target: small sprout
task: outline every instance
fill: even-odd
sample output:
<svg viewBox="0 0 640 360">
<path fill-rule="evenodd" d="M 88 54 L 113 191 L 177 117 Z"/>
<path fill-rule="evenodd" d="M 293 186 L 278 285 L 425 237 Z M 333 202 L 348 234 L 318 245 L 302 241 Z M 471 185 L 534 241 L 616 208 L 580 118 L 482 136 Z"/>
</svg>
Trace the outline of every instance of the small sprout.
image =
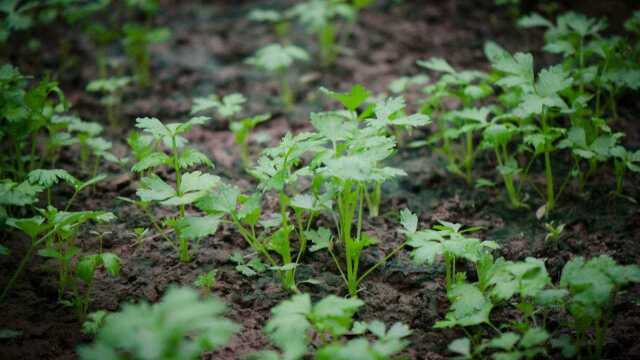
<svg viewBox="0 0 640 360">
<path fill-rule="evenodd" d="M 552 243 L 554 244 L 557 249 L 559 241 L 563 235 L 566 224 L 561 224 L 555 225 L 554 222 L 544 223 L 544 226 L 547 231 L 545 238 L 545 242 Z"/>
<path fill-rule="evenodd" d="M 100 100 L 107 110 L 107 118 L 112 129 L 117 129 L 120 121 L 120 106 L 122 102 L 122 92 L 131 81 L 131 78 L 127 77 L 113 77 L 111 78 L 92 80 L 87 86 L 87 91 L 103 94 Z"/>
<path fill-rule="evenodd" d="M 145 237 L 149 234 L 150 230 L 149 228 L 141 227 L 137 227 L 133 229 L 134 240 L 136 245 L 140 246 L 144 243 Z"/>
<path fill-rule="evenodd" d="M 98 332 L 103 326 L 108 315 L 106 311 L 102 310 L 98 310 L 100 311 L 93 312 L 87 315 L 87 318 L 82 325 L 82 332 L 87 335 L 95 336 Z"/>
<path fill-rule="evenodd" d="M 294 102 L 294 94 L 291 88 L 290 82 L 288 77 L 290 68 L 293 63 L 298 61 L 307 62 L 310 58 L 306 51 L 299 47 L 291 45 L 270 44 L 260 49 L 250 58 L 246 60 L 247 63 L 254 66 L 258 69 L 271 75 L 277 77 L 280 83 L 280 94 L 282 102 L 287 109 L 291 109 Z"/>
<path fill-rule="evenodd" d="M 206 291 L 206 293 L 210 293 L 212 289 L 216 284 L 217 270 L 214 269 L 208 272 L 200 274 L 196 279 L 193 284 L 195 286 Z"/>
<path fill-rule="evenodd" d="M 235 269 L 239 272 L 245 276 L 250 277 L 257 275 L 257 274 L 265 272 L 267 269 L 266 265 L 257 257 L 252 257 L 247 263 L 239 251 L 235 251 L 229 259 L 236 264 Z"/>
</svg>

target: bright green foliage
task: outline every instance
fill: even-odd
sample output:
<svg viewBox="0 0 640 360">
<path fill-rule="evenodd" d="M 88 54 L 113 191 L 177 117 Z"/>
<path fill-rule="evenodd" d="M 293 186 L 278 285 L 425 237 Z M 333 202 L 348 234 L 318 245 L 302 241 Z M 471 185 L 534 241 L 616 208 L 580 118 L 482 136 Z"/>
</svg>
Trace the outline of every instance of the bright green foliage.
<svg viewBox="0 0 640 360">
<path fill-rule="evenodd" d="M 200 274 L 196 279 L 193 284 L 195 286 L 201 289 L 205 290 L 209 293 L 216 283 L 217 270 L 212 270 L 205 273 Z"/>
<path fill-rule="evenodd" d="M 425 61 L 418 61 L 418 65 L 441 75 L 438 81 L 425 87 L 423 91 L 429 96 L 422 105 L 422 112 L 435 118 L 438 125 L 438 131 L 429 139 L 428 143 L 439 145 L 439 149 L 446 157 L 448 170 L 465 178 L 468 183 L 472 183 L 472 169 L 478 151 L 474 142 L 474 133 L 483 129 L 487 124 L 487 117 L 492 109 L 473 107 L 476 103 L 490 95 L 493 91 L 486 81 L 486 74 L 478 71 L 457 71 L 445 60 L 441 58 L 432 58 Z M 450 98 L 455 99 L 462 105 L 462 109 L 450 109 L 443 106 L 444 100 Z M 454 143 L 462 138 L 463 144 L 459 146 Z"/>
<path fill-rule="evenodd" d="M 197 292 L 187 288 L 170 288 L 159 303 L 152 305 L 144 303 L 124 305 L 120 311 L 107 316 L 93 344 L 78 349 L 81 359 L 114 359 L 123 358 L 144 360 L 159 359 L 198 359 L 204 352 L 214 350 L 226 344 L 234 333 L 238 330 L 238 326 L 224 317 L 225 305 L 219 300 L 211 298 L 199 301 Z"/>
<path fill-rule="evenodd" d="M 461 225 L 444 221 L 439 221 L 440 225 L 435 225 L 432 229 L 416 231 L 416 224 L 413 218 L 410 214 L 406 213 L 402 217 L 405 228 L 405 233 L 408 238 L 407 244 L 415 249 L 411 253 L 414 260 L 418 263 L 424 263 L 433 264 L 436 258 L 441 256 L 445 259 L 446 281 L 447 287 L 452 287 L 459 277 L 459 275 L 456 270 L 456 260 L 461 258 L 469 261 L 475 264 L 487 257 L 491 257 L 490 251 L 499 248 L 498 244 L 492 241 L 481 241 L 480 239 L 468 237 L 465 234 L 470 232 L 477 231 L 479 228 L 471 228 L 463 230 Z"/>
<path fill-rule="evenodd" d="M 309 0 L 298 4 L 288 10 L 288 15 L 297 18 L 297 21 L 305 28 L 307 32 L 317 37 L 317 40 L 321 62 L 325 66 L 332 65 L 337 57 L 337 51 L 336 47 L 338 34 L 338 26 L 337 22 L 339 18 L 346 19 L 354 23 L 356 14 L 354 9 L 345 2 L 340 0 Z"/>
<path fill-rule="evenodd" d="M 467 338 L 462 338 L 454 340 L 449 346 L 450 351 L 460 355 L 459 359 L 470 359 L 486 357 L 488 350 L 492 352 L 491 358 L 497 360 L 508 360 L 533 359 L 541 355 L 547 355 L 544 345 L 549 338 L 549 334 L 545 329 L 533 327 L 525 331 L 522 335 L 514 332 L 504 332 L 489 340 L 484 339 L 482 343 L 472 349 L 472 342 Z"/>
<path fill-rule="evenodd" d="M 241 150 L 240 155 L 243 162 L 247 168 L 251 163 L 249 156 L 248 140 L 252 130 L 259 124 L 267 121 L 271 118 L 271 114 L 263 114 L 249 117 L 230 123 L 230 129 L 234 135 L 234 140 Z"/>
<path fill-rule="evenodd" d="M 264 328 L 271 341 L 282 350 L 284 359 L 299 359 L 307 352 L 309 331 L 313 329 L 319 333 L 329 335 L 334 340 L 349 332 L 351 328 L 353 314 L 363 305 L 362 301 L 355 299 L 345 299 L 331 295 L 312 306 L 310 296 L 306 294 L 292 296 L 291 300 L 285 301 L 272 309 L 272 317 Z"/>
<path fill-rule="evenodd" d="M 551 284 L 551 281 L 544 264 L 542 260 L 535 258 L 528 258 L 524 261 L 516 262 L 505 261 L 501 257 L 493 264 L 488 272 L 486 284 L 484 284 L 484 291 L 489 293 L 496 302 L 509 300 L 515 295 L 519 295 L 522 299 L 527 298 L 533 298 L 538 295 L 541 291 Z"/>
<path fill-rule="evenodd" d="M 98 332 L 101 327 L 103 326 L 108 314 L 105 310 L 99 310 L 88 314 L 85 321 L 83 323 L 82 328 L 82 332 L 87 335 L 95 336 Z"/>
<path fill-rule="evenodd" d="M 287 70 L 292 66 L 294 62 L 308 62 L 310 58 L 307 52 L 301 48 L 293 45 L 270 44 L 256 51 L 254 55 L 245 61 L 246 63 L 254 66 L 259 70 L 277 78 L 280 84 L 280 95 L 283 105 L 290 110 L 294 103 L 294 94 L 292 90 Z"/>
<path fill-rule="evenodd" d="M 235 142 L 240 148 L 240 156 L 245 168 L 251 167 L 251 161 L 249 157 L 249 137 L 252 131 L 257 125 L 270 119 L 271 114 L 263 114 L 238 120 L 237 116 L 242 110 L 242 105 L 246 102 L 246 98 L 237 92 L 220 98 L 216 95 L 212 95 L 208 97 L 198 98 L 194 99 L 191 113 L 194 114 L 212 109 L 216 109 L 221 118 L 229 122 L 229 129 L 233 132 Z"/>
<path fill-rule="evenodd" d="M 148 175 L 141 178 L 137 194 L 140 199 L 139 205 L 145 212 L 149 204 L 155 202 L 168 207 L 178 207 L 179 213 L 176 218 L 167 219 L 164 223 L 176 233 L 177 245 L 164 233 L 164 238 L 178 251 L 181 261 L 187 262 L 191 260 L 188 241 L 197 240 L 217 232 L 219 218 L 214 216 L 197 217 L 186 214 L 186 206 L 193 204 L 203 197 L 212 189 L 219 185 L 220 179 L 216 176 L 199 171 L 183 172 L 188 168 L 200 165 L 214 166 L 206 155 L 194 149 L 186 147 L 187 141 L 183 136 L 195 125 L 204 125 L 209 119 L 205 117 L 194 117 L 186 122 L 165 124 L 154 118 L 138 118 L 136 126 L 152 137 L 157 149 L 151 150 L 148 143 L 140 135 L 130 140 L 134 149 L 138 149 L 138 156 L 144 155 L 131 169 L 136 172 L 146 172 L 162 166 L 168 166 L 172 168 L 175 174 L 175 187 L 169 184 L 155 174 Z M 152 216 L 147 212 L 157 231 L 164 232 Z M 160 144 L 169 149 L 170 155 L 165 154 L 160 148 Z"/>
<path fill-rule="evenodd" d="M 80 319 L 84 319 L 87 313 L 91 300 L 90 291 L 98 269 L 103 268 L 110 275 L 115 277 L 120 275 L 121 260 L 117 255 L 107 252 L 102 252 L 98 254 L 84 255 L 79 258 L 75 266 L 74 278 L 75 282 L 71 284 L 72 292 L 70 300 L 62 302 L 75 308 L 78 314 Z"/>
<path fill-rule="evenodd" d="M 288 10 L 285 14 L 289 17 L 294 18 L 306 29 L 307 33 L 316 36 L 322 66 L 328 66 L 334 63 L 340 51 L 340 45 L 346 47 L 346 43 L 352 33 L 358 18 L 359 12 L 373 3 L 371 0 L 309 0 L 297 4 Z M 346 21 L 346 25 L 342 23 Z"/>
<path fill-rule="evenodd" d="M 584 347 L 589 347 L 589 352 L 601 358 L 607 328 L 611 319 L 612 309 L 617 292 L 626 285 L 633 282 L 640 282 L 640 267 L 633 265 L 624 266 L 618 264 L 608 256 L 603 255 L 586 261 L 581 257 L 577 257 L 568 262 L 563 269 L 560 281 L 560 285 L 565 287 L 569 290 L 570 298 L 565 304 L 575 323 L 577 353 Z M 593 343 L 586 342 L 586 334 L 591 329 L 595 330 Z"/>
<path fill-rule="evenodd" d="M 284 359 L 291 360 L 303 358 L 309 351 L 310 340 L 312 332 L 321 339 L 321 346 L 315 353 L 315 359 L 349 359 L 356 354 L 363 359 L 389 359 L 392 355 L 401 351 L 408 343 L 403 339 L 412 333 L 407 326 L 398 322 L 388 329 L 381 321 L 375 321 L 368 323 L 353 323 L 353 317 L 355 313 L 364 303 L 357 299 L 345 299 L 331 295 L 312 305 L 309 294 L 294 295 L 290 300 L 284 301 L 272 309 L 272 317 L 267 323 L 265 330 L 271 341 L 282 352 L 266 351 L 252 355 L 251 359 Z M 376 339 L 372 344 L 364 337 L 360 337 L 347 342 L 342 341 L 341 337 L 350 333 L 361 336 L 366 331 L 372 332 Z"/>
<path fill-rule="evenodd" d="M 246 98 L 241 94 L 237 93 L 233 93 L 220 98 L 214 94 L 207 97 L 198 98 L 194 99 L 191 114 L 199 113 L 211 109 L 215 109 L 224 120 L 232 118 L 242 111 L 242 105 L 246 102 Z"/>
<path fill-rule="evenodd" d="M 151 64 L 151 56 L 149 50 L 151 44 L 167 42 L 171 35 L 170 30 L 166 28 L 152 28 L 148 26 L 132 23 L 123 26 L 124 38 L 122 41 L 125 51 L 132 65 L 134 74 L 139 86 L 146 87 L 149 85 L 151 78 L 150 70 Z"/>
<path fill-rule="evenodd" d="M 35 252 L 41 256 L 54 259 L 58 264 L 58 292 L 59 298 L 61 301 L 66 291 L 74 279 L 85 280 L 75 275 L 73 269 L 73 260 L 81 255 L 81 249 L 76 242 L 76 236 L 79 227 L 86 222 L 93 221 L 100 223 L 112 221 L 115 217 L 112 213 L 99 211 L 85 211 L 73 212 L 61 211 L 51 206 L 45 209 L 39 209 L 40 215 L 29 218 L 15 219 L 11 218 L 6 221 L 8 225 L 21 231 L 28 235 L 30 239 L 30 244 L 25 255 L 0 296 L 0 302 L 4 300 L 18 278 L 25 269 Z M 114 270 L 112 258 L 102 262 L 109 271 Z M 87 306 L 83 306 L 80 313 L 84 315 Z M 96 267 L 101 263 L 96 262 Z"/>
<path fill-rule="evenodd" d="M 107 110 L 107 118 L 110 124 L 114 129 L 119 125 L 120 113 L 119 109 L 122 102 L 122 92 L 131 81 L 130 77 L 113 77 L 111 78 L 92 80 L 87 86 L 87 91 L 103 94 L 100 100 Z"/>
<path fill-rule="evenodd" d="M 396 94 L 400 94 L 406 91 L 408 87 L 413 86 L 417 86 L 426 84 L 429 80 L 429 76 L 422 74 L 409 77 L 404 76 L 396 79 L 389 83 L 388 88 L 391 93 Z"/>
<path fill-rule="evenodd" d="M 0 139 L 5 142 L 7 151 L 2 155 L 2 165 L 0 169 L 3 178 L 10 178 L 15 181 L 22 181 L 26 172 L 41 166 L 41 162 L 48 161 L 55 156 L 56 140 L 63 140 L 58 137 L 62 126 L 55 125 L 55 116 L 68 108 L 67 104 L 63 94 L 56 83 L 48 79 L 44 79 L 33 86 L 28 86 L 27 78 L 21 74 L 17 69 L 8 64 L 0 66 Z M 45 131 L 49 136 L 44 138 L 45 157 L 37 159 L 37 145 L 39 141 L 38 136 Z"/>
<path fill-rule="evenodd" d="M 608 256 L 604 255 L 587 261 L 580 257 L 574 258 L 565 265 L 559 284 L 554 287 L 543 260 L 529 257 L 523 261 L 508 261 L 501 259 L 484 258 L 477 262 L 477 283 L 469 283 L 461 279 L 447 289 L 447 293 L 451 306 L 444 319 L 435 324 L 436 328 L 461 326 L 466 327 L 484 324 L 497 331 L 499 336 L 479 342 L 475 339 L 473 345 L 469 339 L 459 339 L 450 344 L 449 349 L 466 359 L 487 357 L 487 352 L 491 352 L 494 359 L 531 359 L 541 354 L 546 354 L 546 343 L 549 338 L 552 347 L 559 348 L 566 357 L 586 355 L 596 358 L 601 357 L 606 332 L 613 314 L 612 308 L 617 292 L 630 283 L 640 281 L 640 268 L 636 265 L 621 266 Z M 514 306 L 520 316 L 512 323 L 503 323 L 502 328 L 513 327 L 514 331 L 499 331 L 490 321 L 490 311 L 499 306 Z M 566 334 L 556 336 L 545 329 L 547 318 L 555 311 L 573 329 L 572 337 Z M 412 228 L 413 221 L 408 219 L 408 229 Z"/>
<path fill-rule="evenodd" d="M 243 256 L 238 250 L 231 255 L 230 260 L 236 264 L 235 269 L 239 272 L 245 276 L 250 277 L 257 275 L 259 273 L 266 272 L 267 268 L 258 257 L 253 257 L 247 262 Z"/>
<path fill-rule="evenodd" d="M 357 338 L 344 343 L 334 342 L 318 350 L 314 358 L 320 360 L 347 360 L 352 359 L 355 354 L 361 359 L 371 360 L 388 359 L 400 352 L 408 345 L 408 341 L 403 339 L 411 334 L 411 330 L 405 325 L 401 323 L 395 323 L 391 328 L 387 329 L 386 325 L 380 321 L 375 320 L 367 324 L 362 324 L 370 332 L 374 335 L 376 340 L 374 342 L 370 342 L 363 337 Z M 353 326 L 355 329 L 358 324 Z M 357 334 L 355 330 L 351 331 Z"/>
<path fill-rule="evenodd" d="M 451 304 L 449 311 L 446 315 L 444 320 L 439 321 L 433 326 L 437 328 L 443 328 L 459 326 L 471 326 L 489 322 L 489 315 L 493 307 L 492 303 L 478 287 L 472 284 L 466 283 L 458 283 L 452 285 L 447 292 L 447 295 Z"/>
</svg>

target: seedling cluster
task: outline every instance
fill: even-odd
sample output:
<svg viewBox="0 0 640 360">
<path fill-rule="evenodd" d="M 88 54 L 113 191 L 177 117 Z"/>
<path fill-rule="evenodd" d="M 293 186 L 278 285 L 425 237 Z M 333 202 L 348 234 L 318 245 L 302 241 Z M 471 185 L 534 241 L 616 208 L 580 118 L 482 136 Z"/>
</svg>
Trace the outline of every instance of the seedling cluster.
<svg viewBox="0 0 640 360">
<path fill-rule="evenodd" d="M 19 258 L 2 288 L 0 303 L 10 301 L 30 272 L 35 257 L 43 258 L 44 268 L 55 275 L 58 303 L 74 309 L 85 333 L 96 338 L 76 349 L 81 359 L 193 359 L 226 346 L 241 329 L 236 307 L 228 320 L 224 303 L 215 296 L 229 275 L 214 263 L 203 264 L 203 247 L 213 251 L 225 239 L 230 274 L 247 281 L 275 279 L 284 293 L 262 327 L 270 345 L 246 356 L 250 359 L 395 359 L 407 354 L 413 332 L 405 323 L 363 319 L 357 313 L 367 305 L 367 278 L 386 269 L 390 259 L 408 254 L 418 268 L 433 268 L 438 281 L 440 266 L 448 308 L 432 327 L 452 329 L 460 336 L 447 349 L 461 359 L 603 358 L 609 329 L 615 317 L 617 296 L 640 279 L 640 266 L 619 264 L 609 255 L 575 256 L 563 262 L 556 278 L 544 258 L 511 259 L 499 254 L 504 244 L 485 237 L 483 228 L 437 219 L 430 224 L 404 206 L 399 211 L 385 189 L 407 179 L 398 154 L 425 147 L 442 159 L 444 169 L 459 179 L 464 191 L 504 185 L 506 207 L 538 216 L 546 245 L 559 252 L 570 232 L 569 225 L 555 219 L 564 193 L 584 193 L 604 177 L 617 200 L 631 202 L 629 172 L 640 173 L 640 150 L 626 146 L 619 99 L 640 87 L 640 11 L 625 23 L 625 36 L 605 35 L 606 21 L 569 11 L 552 20 L 536 13 L 519 18 L 518 27 L 544 29 L 545 50 L 560 59 L 555 65 L 536 66 L 532 53 L 511 53 L 493 41 L 484 45 L 489 71 L 459 69 L 440 57 L 416 62 L 430 73 L 398 77 L 389 84 L 389 94 L 376 94 L 359 83 L 340 91 L 321 87 L 313 94 L 333 106 L 332 110 L 306 112 L 304 126 L 259 149 L 254 132 L 273 118 L 291 115 L 300 100 L 294 67 L 316 61 L 325 72 L 347 51 L 361 12 L 375 2 L 368 0 L 308 0 L 284 10 L 260 9 L 249 13 L 249 20 L 271 24 L 279 42 L 264 46 L 243 62 L 279 81 L 280 103 L 272 113 L 252 113 L 252 96 L 218 90 L 194 97 L 188 117 L 169 121 L 139 115 L 126 139 L 127 154 L 112 143 L 100 122 L 79 118 L 54 77 L 31 78 L 10 64 L 0 65 L 0 226 L 18 240 L 0 243 L 0 258 Z M 129 115 L 122 110 L 133 80 L 142 88 L 153 87 L 151 44 L 169 40 L 170 30 L 152 25 L 161 5 L 155 0 L 128 0 L 124 4 L 126 23 L 121 28 L 100 14 L 109 11 L 110 0 L 92 3 L 7 1 L 1 6 L 0 39 L 3 43 L 34 26 L 60 18 L 87 33 L 94 44 L 99 77 L 82 88 L 98 95 L 112 133 L 122 130 Z M 92 307 L 94 286 L 128 274 L 128 263 L 151 245 L 171 250 L 162 253 L 173 266 L 198 270 L 186 282 L 196 289 L 171 285 L 156 304 L 130 302 L 112 313 Z M 197 141 L 212 121 L 231 131 L 242 172 L 219 170 Z M 102 202 L 84 209 L 82 201 L 106 189 L 115 168 L 127 175 L 132 191 L 117 197 L 115 204 L 139 216 L 130 223 Z M 322 269 L 339 278 L 334 294 L 312 294 L 310 289 L 322 281 L 309 277 L 308 269 L 323 259 Z M 129 63 L 131 77 L 108 67 L 107 49 L 121 44 Z M 115 224 L 127 224 L 128 251 L 105 245 L 115 230 Z M 293 27 L 300 26 L 317 40 L 314 49 L 293 45 Z M 423 90 L 417 102 L 405 100 L 415 88 Z M 376 228 L 384 221 L 395 223 L 396 230 Z M 493 179 L 482 178 L 487 163 Z M 498 1 L 517 8 L 518 1 Z"/>
</svg>

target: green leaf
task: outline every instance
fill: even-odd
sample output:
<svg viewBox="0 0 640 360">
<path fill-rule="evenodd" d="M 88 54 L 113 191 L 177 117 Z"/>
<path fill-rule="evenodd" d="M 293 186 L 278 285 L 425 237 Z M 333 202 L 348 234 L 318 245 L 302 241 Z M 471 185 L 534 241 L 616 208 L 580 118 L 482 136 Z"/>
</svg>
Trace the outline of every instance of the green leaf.
<svg viewBox="0 0 640 360">
<path fill-rule="evenodd" d="M 278 44 L 270 44 L 258 50 L 253 57 L 250 58 L 245 62 L 267 72 L 275 72 L 283 70 L 290 66 L 295 61 L 309 61 L 310 58 L 306 51 L 299 47 L 291 45 L 285 46 Z"/>
<path fill-rule="evenodd" d="M 163 201 L 176 195 L 176 193 L 174 189 L 160 178 L 154 174 L 153 175 L 141 178 L 139 187 L 136 193 L 140 198 L 143 202 L 154 201 Z"/>
<path fill-rule="evenodd" d="M 351 137 L 357 126 L 354 122 L 342 114 L 335 112 L 325 112 L 321 113 L 310 113 L 311 122 L 315 129 L 322 135 L 334 143 L 347 140 Z"/>
<path fill-rule="evenodd" d="M 522 17 L 518 19 L 517 24 L 520 27 L 526 28 L 537 27 L 544 27 L 549 28 L 553 27 L 553 24 L 539 14 L 534 12 L 528 15 Z"/>
<path fill-rule="evenodd" d="M 355 84 L 357 85 L 353 85 L 350 91 L 342 93 L 329 90 L 323 87 L 319 88 L 323 93 L 338 101 L 347 109 L 351 111 L 355 111 L 360 105 L 366 101 L 370 94 L 365 87 L 359 84 Z"/>
<path fill-rule="evenodd" d="M 466 283 L 453 284 L 447 295 L 452 304 L 444 320 L 438 322 L 433 326 L 436 328 L 477 325 L 488 321 L 489 315 L 493 305 L 484 295 L 481 290 L 474 285 Z"/>
<path fill-rule="evenodd" d="M 549 335 L 546 330 L 542 328 L 538 328 L 534 327 L 525 332 L 520 341 L 520 346 L 526 348 L 530 348 L 534 346 L 542 345 L 549 337 Z"/>
<path fill-rule="evenodd" d="M 329 295 L 314 305 L 312 311 L 309 315 L 309 318 L 317 330 L 323 332 L 329 332 L 334 338 L 348 333 L 351 328 L 353 315 L 365 303 L 360 300 L 355 298 L 346 299 L 332 295 Z"/>
<path fill-rule="evenodd" d="M 121 310 L 107 316 L 102 327 L 99 331 L 93 344 L 80 347 L 78 351 L 81 360 L 98 359 L 114 359 L 124 354 L 135 359 L 164 359 L 175 358 L 178 352 L 181 359 L 194 360 L 201 357 L 204 352 L 212 351 L 225 345 L 240 327 L 222 316 L 225 311 L 224 303 L 210 296 L 200 301 L 198 292 L 188 288 L 170 288 L 158 303 L 151 305 L 145 302 L 124 305 Z"/>
<path fill-rule="evenodd" d="M 216 216 L 186 216 L 179 219 L 176 226 L 179 230 L 179 236 L 184 239 L 195 240 L 214 234 L 218 229 L 220 221 L 220 217 Z"/>
<path fill-rule="evenodd" d="M 40 216 L 35 216 L 30 218 L 22 218 L 18 219 L 10 218 L 6 220 L 6 224 L 15 228 L 19 229 L 28 235 L 32 240 L 49 228 L 50 224 L 44 224 L 44 218 Z"/>
<path fill-rule="evenodd" d="M 105 268 L 110 275 L 114 276 L 119 276 L 121 267 L 121 261 L 119 257 L 115 254 L 107 252 L 100 254 L 101 260 Z"/>
<path fill-rule="evenodd" d="M 311 323 L 307 320 L 307 316 L 311 311 L 311 300 L 308 294 L 295 295 L 289 300 L 284 301 L 271 310 L 272 316 L 265 326 L 265 331 L 273 344 L 283 350 L 284 359 L 298 359 L 306 353 L 307 349 L 307 333 L 311 327 Z"/>
<path fill-rule="evenodd" d="M 541 96 L 546 97 L 554 96 L 561 91 L 571 86 L 573 81 L 568 72 L 564 71 L 561 65 L 557 65 L 541 70 L 538 75 L 538 78 L 535 85 L 536 92 Z"/>
<path fill-rule="evenodd" d="M 90 255 L 88 256 L 83 256 L 78 262 L 76 266 L 76 273 L 77 277 L 83 281 L 88 284 L 93 280 L 95 272 L 99 263 L 100 259 L 100 255 Z"/>
<path fill-rule="evenodd" d="M 154 152 L 147 155 L 143 158 L 131 168 L 131 171 L 136 172 L 142 172 L 148 169 L 157 167 L 157 166 L 170 164 L 171 159 L 165 153 L 159 152 Z"/>
<path fill-rule="evenodd" d="M 153 136 L 157 139 L 160 139 L 166 137 L 170 137 L 174 134 L 163 124 L 156 118 L 145 117 L 143 118 L 136 118 L 136 127 L 139 128 Z"/>
<path fill-rule="evenodd" d="M 400 221 L 403 227 L 406 234 L 412 234 L 416 233 L 417 229 L 418 221 L 418 217 L 409 210 L 405 208 L 401 211 L 400 216 Z"/>
<path fill-rule="evenodd" d="M 213 168 L 214 166 L 210 159 L 204 154 L 194 149 L 188 148 L 182 151 L 178 156 L 178 163 L 180 168 L 183 169 L 199 165 L 205 165 L 209 167 Z"/>
<path fill-rule="evenodd" d="M 309 239 L 313 244 L 310 248 L 311 253 L 316 251 L 328 248 L 331 246 L 333 236 L 330 230 L 324 227 L 320 227 L 316 230 L 309 230 L 304 232 L 305 237 Z"/>
<path fill-rule="evenodd" d="M 534 81 L 533 56 L 528 53 L 517 53 L 512 56 L 510 54 L 502 53 L 496 57 L 492 63 L 493 68 L 506 74 L 505 76 L 496 82 L 499 86 L 508 87 L 521 87 L 525 89 L 532 89 Z"/>
<path fill-rule="evenodd" d="M 235 186 L 224 184 L 216 189 L 212 192 L 198 201 L 197 206 L 200 209 L 208 213 L 214 214 L 221 213 L 231 213 L 236 211 L 238 199 L 241 194 L 240 190 Z"/>
<path fill-rule="evenodd" d="M 448 350 L 455 353 L 463 356 L 467 358 L 471 358 L 471 344 L 469 339 L 467 338 L 460 338 L 455 340 L 448 345 Z"/>
<path fill-rule="evenodd" d="M 520 339 L 519 335 L 513 332 L 507 332 L 501 334 L 495 338 L 491 339 L 488 345 L 489 347 L 496 348 L 508 351 L 512 350 L 516 344 Z"/>
<path fill-rule="evenodd" d="M 269 243 L 269 247 L 277 253 L 284 258 L 285 257 L 290 256 L 290 245 L 289 236 L 294 227 L 291 226 L 286 226 L 279 229 L 271 235 Z"/>
<path fill-rule="evenodd" d="M 456 73 L 455 69 L 452 68 L 447 61 L 441 58 L 434 57 L 428 60 L 418 60 L 417 62 L 418 66 L 424 67 L 433 71 L 442 72 L 452 74 Z"/>
<path fill-rule="evenodd" d="M 28 177 L 29 181 L 33 184 L 48 188 L 62 180 L 72 185 L 79 180 L 76 179 L 65 170 L 59 169 L 36 169 L 29 172 Z"/>
</svg>

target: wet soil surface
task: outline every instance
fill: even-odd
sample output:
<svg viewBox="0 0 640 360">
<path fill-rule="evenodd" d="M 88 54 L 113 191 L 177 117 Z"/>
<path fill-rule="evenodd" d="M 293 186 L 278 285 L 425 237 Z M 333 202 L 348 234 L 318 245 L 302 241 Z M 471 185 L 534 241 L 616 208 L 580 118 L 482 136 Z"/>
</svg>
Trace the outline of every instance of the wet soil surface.
<svg viewBox="0 0 640 360">
<path fill-rule="evenodd" d="M 377 93 L 385 92 L 391 79 L 420 72 L 414 62 L 434 56 L 444 57 L 457 68 L 488 69 L 482 50 L 485 41 L 492 39 L 512 51 L 533 50 L 541 63 L 554 61 L 547 55 L 534 51 L 542 45 L 541 33 L 517 31 L 507 10 L 493 6 L 493 2 L 451 1 L 407 1 L 394 6 L 378 6 L 364 11 L 345 52 L 330 70 L 308 65 L 291 70 L 291 77 L 296 80 L 297 106 L 290 114 L 279 110 L 276 83 L 265 78 L 242 62 L 258 48 L 275 40 L 268 27 L 247 21 L 245 14 L 261 5 L 285 6 L 287 2 L 207 1 L 200 3 L 177 1 L 167 3 L 157 22 L 172 28 L 172 41 L 153 47 L 153 86 L 145 91 L 132 89 L 125 94 L 121 129 L 109 131 L 118 155 L 126 154 L 125 138 L 137 116 L 154 116 L 166 121 L 186 119 L 194 96 L 242 92 L 249 100 L 246 114 L 272 113 L 274 118 L 256 130 L 270 136 L 273 145 L 288 131 L 299 131 L 308 127 L 308 112 L 332 108 L 316 91 L 319 86 L 343 90 L 358 82 Z M 364 266 L 372 265 L 404 239 L 397 231 L 399 210 L 407 206 L 420 215 L 420 227 L 428 227 L 440 219 L 484 228 L 478 236 L 500 242 L 499 255 L 515 261 L 531 256 L 546 258 L 547 268 L 556 282 L 563 265 L 572 257 L 608 254 L 623 264 L 640 263 L 640 207 L 632 202 L 609 195 L 614 180 L 606 175 L 596 179 L 585 194 L 569 188 L 552 220 L 567 224 L 566 232 L 557 249 L 545 244 L 544 222 L 535 218 L 535 207 L 542 205 L 534 192 L 529 195 L 533 210 L 514 210 L 507 208 L 501 189 L 473 189 L 446 172 L 443 160 L 428 150 L 401 147 L 392 163 L 408 171 L 409 177 L 385 185 L 381 216 L 366 222 L 364 230 L 382 240 L 380 246 L 365 253 Z M 248 249 L 240 236 L 229 227 L 223 227 L 216 235 L 203 240 L 193 262 L 186 264 L 179 262 L 174 251 L 158 237 L 135 246 L 131 230 L 149 223 L 138 210 L 115 198 L 119 196 L 135 196 L 136 180 L 112 165 L 101 170 L 112 176 L 76 202 L 76 209 L 112 210 L 119 220 L 97 230 L 105 232 L 104 247 L 123 258 L 122 276 L 116 279 L 100 274 L 93 293 L 92 309 L 116 310 L 122 302 L 140 300 L 157 301 L 170 284 L 191 284 L 199 274 L 217 268 L 220 274 L 214 292 L 229 305 L 229 316 L 243 327 L 228 346 L 204 358 L 233 360 L 269 345 L 261 330 L 269 316 L 270 308 L 289 296 L 270 274 L 249 278 L 238 273 L 229 258 L 235 249 Z M 411 346 L 404 353 L 411 359 L 447 359 L 447 343 L 464 334 L 458 330 L 433 330 L 433 323 L 444 316 L 448 306 L 441 267 L 415 266 L 404 250 L 364 281 L 362 296 L 367 305 L 356 315 L 363 320 L 401 321 L 412 327 Z M 89 341 L 73 311 L 57 303 L 57 283 L 48 263 L 36 257 L 6 303 L 0 306 L 0 327 L 21 331 L 20 337 L 0 340 L 0 359 L 74 359 L 76 345 Z M 73 64 L 59 78 L 75 112 L 89 120 L 103 121 L 105 115 L 97 99 L 84 91 L 87 82 L 96 77 L 90 45 L 67 33 L 73 43 Z M 607 358 L 628 359 L 640 357 L 640 305 L 637 301 L 640 286 L 632 287 L 619 297 L 605 349 Z M 218 123 L 193 130 L 189 139 L 213 159 L 219 176 L 244 188 L 253 187 L 253 180 L 242 172 L 233 139 L 223 124 Z M 298 273 L 299 280 L 316 279 L 318 284 L 302 284 L 300 288 L 317 299 L 331 293 L 346 293 L 331 261 L 325 254 L 306 254 Z M 9 59 L 26 74 L 41 75 L 44 68 L 56 69 L 60 64 L 59 53 L 54 46 L 35 57 L 26 50 L 13 52 Z M 15 256 L 0 259 L 2 284 L 25 252 L 26 239 L 12 232 L 3 241 Z M 638 147 L 640 130 L 635 102 L 623 99 L 621 127 L 627 132 L 628 145 Z M 478 159 L 479 174 L 490 179 L 495 165 L 489 157 Z M 85 249 L 96 249 L 99 241 L 86 229 L 79 235 Z M 625 192 L 632 198 L 639 199 L 638 177 L 627 178 Z M 63 164 L 73 170 L 78 150 L 70 149 L 63 154 Z M 293 42 L 313 48 L 306 37 L 297 35 Z M 509 321 L 508 314 L 496 312 L 494 322 Z M 418 91 L 406 95 L 410 103 L 420 98 Z M 58 30 L 40 37 L 55 37 L 65 32 Z M 117 59 L 124 56 L 114 50 L 111 56 Z"/>
</svg>

